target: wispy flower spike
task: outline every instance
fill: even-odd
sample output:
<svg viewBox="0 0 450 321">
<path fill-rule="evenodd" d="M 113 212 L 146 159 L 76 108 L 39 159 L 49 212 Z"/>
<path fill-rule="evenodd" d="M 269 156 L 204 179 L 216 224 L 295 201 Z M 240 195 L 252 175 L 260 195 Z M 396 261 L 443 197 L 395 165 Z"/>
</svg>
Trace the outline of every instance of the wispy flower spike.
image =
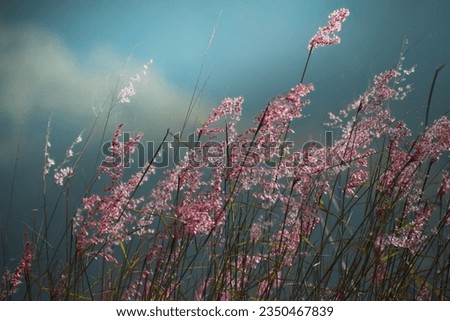
<svg viewBox="0 0 450 321">
<path fill-rule="evenodd" d="M 328 16 L 329 19 L 327 25 L 319 28 L 318 32 L 314 35 L 310 41 L 308 46 L 308 50 L 311 51 L 318 47 L 336 44 L 340 43 L 341 38 L 335 34 L 341 30 L 342 21 L 343 23 L 351 12 L 347 9 L 343 8 L 342 9 L 336 10 Z"/>
<path fill-rule="evenodd" d="M 136 92 L 135 84 L 141 81 L 141 78 L 140 74 L 136 74 L 134 77 L 130 77 L 130 80 L 127 86 L 123 87 L 120 91 L 117 96 L 119 103 L 129 103 L 131 102 L 130 97 L 135 96 Z M 153 62 L 153 60 L 149 60 L 149 62 L 143 66 L 144 70 L 143 69 L 142 74 L 143 76 L 147 76 L 149 67 Z"/>
</svg>

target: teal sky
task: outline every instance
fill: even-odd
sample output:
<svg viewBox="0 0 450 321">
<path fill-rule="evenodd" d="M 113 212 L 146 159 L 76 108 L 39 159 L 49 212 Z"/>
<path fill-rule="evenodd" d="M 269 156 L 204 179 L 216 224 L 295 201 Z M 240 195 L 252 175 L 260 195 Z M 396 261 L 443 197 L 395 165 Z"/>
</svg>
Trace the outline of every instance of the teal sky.
<svg viewBox="0 0 450 321">
<path fill-rule="evenodd" d="M 388 0 L 315 0 L 253 0 L 115 1 L 16 0 L 0 2 L 0 171 L 0 207 L 8 209 L 17 142 L 23 137 L 18 160 L 18 172 L 10 218 L 2 210 L 0 224 L 12 230 L 9 244 L 20 243 L 22 229 L 29 220 L 30 209 L 40 207 L 40 174 L 47 119 L 53 113 L 52 140 L 56 162 L 62 161 L 61 155 L 81 130 L 89 127 L 96 112 L 112 89 L 118 75 L 122 75 L 121 85 L 125 85 L 129 77 L 142 71 L 143 65 L 150 59 L 154 60 L 148 79 L 138 86 L 139 91 L 130 104 L 117 109 L 112 118 L 112 124 L 123 122 L 130 131 L 144 130 L 146 139 L 159 140 L 168 126 L 175 131 L 180 128 L 197 79 L 203 90 L 193 115 L 200 120 L 226 96 L 241 96 L 245 98 L 243 123 L 248 122 L 263 108 L 269 99 L 288 90 L 298 82 L 306 59 L 308 43 L 319 27 L 326 24 L 328 14 L 341 7 L 350 8 L 351 15 L 343 25 L 341 45 L 318 49 L 313 53 L 305 81 L 314 83 L 316 90 L 310 96 L 311 104 L 305 112 L 305 119 L 295 124 L 301 139 L 320 139 L 327 113 L 352 102 L 367 88 L 374 75 L 396 65 L 405 37 L 409 42 L 405 66 L 417 65 L 417 72 L 409 77 L 414 89 L 408 99 L 397 106 L 394 113 L 417 127 L 424 115 L 424 109 L 435 68 L 450 61 L 450 1 Z M 450 66 L 446 66 L 440 74 L 435 90 L 431 119 L 450 110 Z"/>
<path fill-rule="evenodd" d="M 246 106 L 252 116 L 270 98 L 298 83 L 307 52 L 307 43 L 318 27 L 326 23 L 327 15 L 336 8 L 348 7 L 352 14 L 342 29 L 342 45 L 318 50 L 314 53 L 306 80 L 315 83 L 320 106 L 329 104 L 323 99 L 332 95 L 334 108 L 348 103 L 366 88 L 373 75 L 393 66 L 397 61 L 403 39 L 408 38 L 410 45 L 406 64 L 418 64 L 418 75 L 421 81 L 429 81 L 435 68 L 448 60 L 450 39 L 448 17 L 450 6 L 448 1 L 381 0 L 377 1 L 305 1 L 299 0 L 269 1 L 265 0 L 229 1 L 224 0 L 210 1 L 64 1 L 11 1 L 1 3 L 1 21 L 8 45 L 9 52 L 30 50 L 30 54 L 17 63 L 33 64 L 33 53 L 34 47 L 58 45 L 57 50 L 50 48 L 48 58 L 38 62 L 52 68 L 51 53 L 67 60 L 63 63 L 74 65 L 82 75 L 77 75 L 84 83 L 103 81 L 92 86 L 90 91 L 80 93 L 72 92 L 74 96 L 91 96 L 101 90 L 108 75 L 118 71 L 128 59 L 128 74 L 134 74 L 148 59 L 154 59 L 153 70 L 167 87 L 189 96 L 196 82 L 202 62 L 206 63 L 199 83 L 206 84 L 202 97 L 209 108 L 223 97 L 241 95 L 246 98 Z M 36 32 L 45 39 L 32 44 L 19 37 Z M 211 47 L 205 54 L 214 29 L 214 37 Z M 62 81 L 71 75 L 59 75 Z M 15 40 L 7 39 L 15 33 Z M 35 88 L 39 92 L 45 88 Z M 38 82 L 31 80 L 36 87 Z"/>
</svg>

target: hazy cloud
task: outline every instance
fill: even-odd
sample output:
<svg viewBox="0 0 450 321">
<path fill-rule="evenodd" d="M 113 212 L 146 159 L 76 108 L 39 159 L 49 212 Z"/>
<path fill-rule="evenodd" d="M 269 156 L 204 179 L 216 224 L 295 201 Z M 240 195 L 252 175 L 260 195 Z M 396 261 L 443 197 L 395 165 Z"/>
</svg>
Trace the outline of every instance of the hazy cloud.
<svg viewBox="0 0 450 321">
<path fill-rule="evenodd" d="M 51 113 L 60 127 L 73 134 L 90 126 L 98 112 L 105 103 L 109 106 L 115 88 L 119 89 L 128 83 L 129 77 L 142 72 L 145 61 L 136 61 L 130 58 L 118 56 L 111 48 L 101 47 L 94 50 L 87 61 L 79 61 L 61 41 L 49 31 L 33 26 L 19 26 L 1 25 L 0 30 L 0 114 L 0 126 L 1 130 L 0 147 L 1 151 L 13 151 L 20 133 L 21 123 L 24 122 L 24 142 L 29 143 L 39 137 L 43 140 L 45 133 L 45 121 Z M 182 125 L 191 94 L 168 84 L 158 72 L 157 61 L 150 68 L 147 76 L 135 85 L 138 91 L 130 104 L 120 104 L 114 107 L 111 119 L 111 127 L 116 123 L 125 123 L 127 129 L 135 131 L 143 130 L 147 139 L 155 135 L 158 140 L 168 127 L 175 131 Z M 14 154 L 2 152 L 1 161 L 10 162 Z M 36 126 L 37 122 L 41 126 L 30 131 L 30 126 Z M 70 141 L 64 143 L 69 146 Z"/>
</svg>

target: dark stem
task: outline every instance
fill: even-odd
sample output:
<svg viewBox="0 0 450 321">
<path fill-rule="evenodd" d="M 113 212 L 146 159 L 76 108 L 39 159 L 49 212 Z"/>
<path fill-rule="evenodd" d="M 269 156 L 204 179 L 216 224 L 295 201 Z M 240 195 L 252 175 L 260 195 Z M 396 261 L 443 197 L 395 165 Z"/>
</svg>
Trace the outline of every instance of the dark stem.
<svg viewBox="0 0 450 321">
<path fill-rule="evenodd" d="M 433 93 L 436 80 L 438 75 L 440 71 L 444 68 L 445 64 L 443 64 L 436 69 L 434 76 L 429 94 L 426 110 L 425 125 L 423 126 L 427 127 L 428 125 L 429 112 Z"/>
<path fill-rule="evenodd" d="M 309 51 L 305 65 L 303 71 L 301 78 L 300 83 L 303 83 L 304 78 L 309 62 L 312 52 L 313 49 L 311 48 Z"/>
</svg>

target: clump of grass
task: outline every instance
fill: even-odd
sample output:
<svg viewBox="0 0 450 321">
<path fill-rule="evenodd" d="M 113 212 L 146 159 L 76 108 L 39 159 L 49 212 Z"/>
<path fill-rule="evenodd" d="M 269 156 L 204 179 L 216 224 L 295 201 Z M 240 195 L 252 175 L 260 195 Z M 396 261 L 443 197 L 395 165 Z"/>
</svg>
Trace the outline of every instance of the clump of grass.
<svg viewBox="0 0 450 321">
<path fill-rule="evenodd" d="M 5 270 L 1 290 L 1 299 L 17 298 L 20 281 L 25 283 L 24 299 L 83 300 L 437 300 L 447 300 L 450 294 L 449 277 L 450 174 L 445 154 L 450 150 L 450 121 L 444 114 L 415 137 L 404 122 L 394 120 L 387 105 L 392 101 L 404 99 L 405 91 L 398 88 L 399 80 L 413 71 L 399 67 L 374 76 L 373 85 L 354 102 L 345 107 L 336 115 L 330 113 L 330 127 L 341 134 L 332 145 L 297 149 L 287 141 L 291 128 L 310 102 L 305 98 L 315 87 L 303 82 L 312 53 L 317 47 L 339 43 L 337 35 L 350 12 L 344 8 L 330 14 L 327 26 L 320 28 L 308 45 L 309 52 L 300 83 L 287 92 L 271 100 L 247 130 L 239 133 L 236 127 L 242 113 L 243 97 L 225 99 L 196 131 L 196 141 L 176 165 L 166 170 L 163 177 L 152 185 L 156 179 L 154 162 L 169 134 L 169 129 L 152 158 L 142 167 L 136 170 L 126 165 L 134 159 L 127 157 L 139 150 L 142 134 L 122 139 L 124 125 L 118 125 L 110 143 L 110 152 L 98 167 L 75 211 L 71 212 L 68 202 L 71 184 L 78 174 L 78 164 L 103 119 L 102 142 L 109 123 L 109 115 L 117 102 L 126 102 L 134 93 L 135 77 L 97 117 L 72 166 L 59 167 L 55 173 L 56 184 L 62 185 L 60 194 L 53 208 L 49 207 L 46 192 L 47 180 L 52 161 L 49 157 L 49 132 L 47 138 L 43 178 L 45 213 L 42 224 L 28 232 L 32 238 L 25 237 L 25 255 L 14 273 Z M 66 213 L 66 225 L 55 240 L 49 237 L 53 217 L 62 210 Z M 73 155 L 74 143 L 66 155 L 65 166 Z M 95 192 L 96 185 L 104 185 L 103 192 Z"/>
</svg>

